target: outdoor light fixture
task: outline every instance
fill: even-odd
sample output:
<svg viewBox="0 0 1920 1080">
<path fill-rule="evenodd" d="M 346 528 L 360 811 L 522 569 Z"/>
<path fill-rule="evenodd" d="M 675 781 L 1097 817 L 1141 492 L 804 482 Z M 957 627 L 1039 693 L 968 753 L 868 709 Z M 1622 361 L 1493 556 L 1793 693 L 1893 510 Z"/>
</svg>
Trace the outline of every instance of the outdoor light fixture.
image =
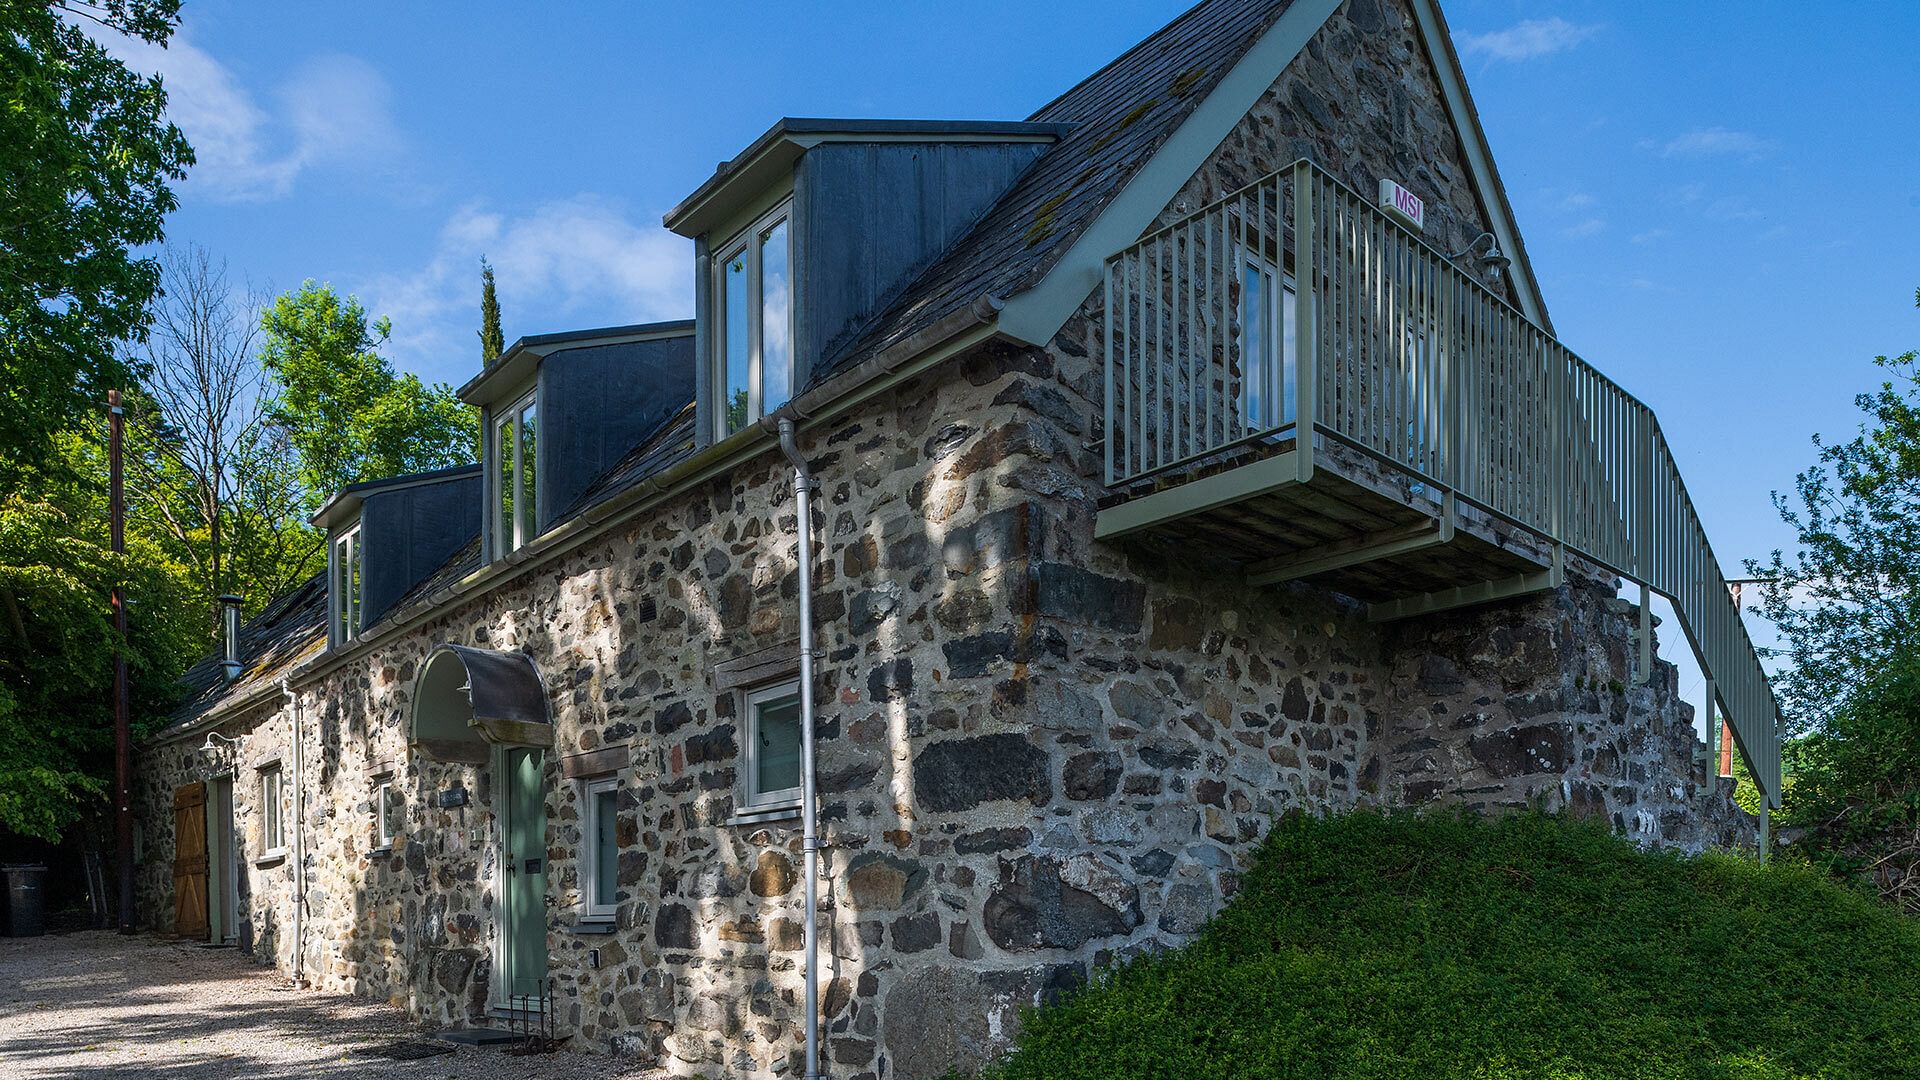
<svg viewBox="0 0 1920 1080">
<path fill-rule="evenodd" d="M 199 751 L 206 753 L 216 752 L 222 748 L 214 744 L 216 739 L 230 747 L 238 746 L 240 740 L 227 737 L 215 732 L 209 732 Z"/>
<path fill-rule="evenodd" d="M 1497 281 L 1502 272 L 1511 266 L 1511 259 L 1501 250 L 1497 238 L 1490 232 L 1482 232 L 1459 251 L 1446 255 L 1445 258 L 1451 261 L 1472 253 L 1486 241 L 1486 252 L 1479 257 L 1480 264 L 1490 272 L 1490 277 Z"/>
</svg>

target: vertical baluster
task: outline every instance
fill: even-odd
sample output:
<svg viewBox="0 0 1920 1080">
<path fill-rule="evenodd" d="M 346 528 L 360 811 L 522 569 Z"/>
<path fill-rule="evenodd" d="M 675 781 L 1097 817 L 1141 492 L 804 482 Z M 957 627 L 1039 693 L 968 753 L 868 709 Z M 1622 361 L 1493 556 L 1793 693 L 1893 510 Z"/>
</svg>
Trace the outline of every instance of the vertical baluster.
<svg viewBox="0 0 1920 1080">
<path fill-rule="evenodd" d="M 1181 242 L 1187 246 L 1187 275 L 1181 279 L 1181 305 L 1187 309 L 1187 329 L 1181 333 L 1181 371 L 1187 375 L 1187 396 L 1180 406 L 1187 410 L 1187 423 L 1181 426 L 1187 428 L 1187 456 L 1200 453 L 1200 430 L 1196 426 L 1200 421 L 1200 378 L 1196 373 L 1200 360 L 1198 348 L 1193 348 L 1199 335 L 1198 307 L 1194 306 L 1194 288 L 1200 284 L 1194 277 L 1194 226 L 1181 224 Z"/>
<path fill-rule="evenodd" d="M 1219 224 L 1223 252 L 1219 272 L 1222 335 L 1220 359 L 1222 443 L 1229 443 L 1238 439 L 1240 435 L 1234 374 L 1237 368 L 1236 352 L 1245 330 L 1240 324 L 1236 295 L 1242 251 L 1237 218 L 1227 206 L 1222 206 Z"/>
<path fill-rule="evenodd" d="M 1296 333 L 1303 344 L 1295 361 L 1296 379 L 1305 390 L 1299 394 L 1296 419 L 1296 476 L 1303 483 L 1312 478 L 1315 461 L 1315 432 L 1320 402 L 1318 369 L 1322 356 L 1316 329 L 1318 320 L 1314 296 L 1318 289 L 1317 244 L 1303 243 L 1298 245 L 1296 272 Z M 1313 236 L 1321 206 L 1332 212 L 1332 199 L 1316 200 L 1318 180 L 1304 165 L 1295 175 L 1296 220 L 1297 230 Z"/>
<path fill-rule="evenodd" d="M 1214 436 L 1212 378 L 1214 328 L 1213 317 L 1213 293 L 1215 248 L 1212 224 L 1213 216 L 1211 211 L 1198 221 L 1197 225 L 1204 243 L 1205 257 L 1196 287 L 1202 290 L 1197 300 L 1204 333 L 1202 343 L 1200 370 L 1202 382 L 1200 391 L 1204 396 L 1204 404 L 1196 402 L 1196 410 L 1201 426 L 1200 450 L 1207 452 L 1217 445 Z"/>
<path fill-rule="evenodd" d="M 1380 224 L 1377 216 L 1369 214 L 1364 217 L 1366 224 L 1363 291 L 1366 307 L 1366 351 L 1360 371 L 1358 383 L 1364 405 L 1362 440 L 1364 444 L 1376 450 L 1380 447 L 1377 384 L 1380 362 L 1380 285 L 1378 264 L 1380 241 Z"/>
<path fill-rule="evenodd" d="M 1146 364 L 1146 374 L 1150 379 L 1146 393 L 1148 405 L 1143 453 L 1149 456 L 1148 472 L 1156 469 L 1163 459 L 1160 454 L 1160 440 L 1162 432 L 1161 386 L 1164 362 L 1164 259 L 1162 253 L 1161 237 L 1156 236 L 1149 242 L 1153 268 L 1151 280 L 1152 300 L 1151 310 L 1153 343 Z"/>
<path fill-rule="evenodd" d="M 1273 317 L 1279 306 L 1274 292 L 1283 286 L 1279 264 L 1284 224 L 1276 216 L 1270 219 L 1265 183 L 1254 185 L 1251 193 L 1258 229 L 1258 250 L 1261 268 L 1261 304 L 1257 317 L 1260 321 L 1262 354 L 1259 359 L 1258 399 L 1261 405 L 1249 426 L 1254 431 L 1265 430 L 1273 424 L 1278 411 L 1273 399 L 1273 388 L 1276 382 L 1275 365 L 1281 361 L 1282 350 L 1277 339 L 1278 328 Z M 1266 270 L 1270 266 L 1274 271 L 1271 287 L 1266 282 Z"/>
<path fill-rule="evenodd" d="M 1133 388 L 1134 354 L 1137 342 L 1134 326 L 1135 293 L 1133 265 L 1137 250 L 1130 248 L 1124 253 L 1121 263 L 1121 279 L 1120 300 L 1124 331 L 1120 346 L 1122 368 L 1118 373 L 1121 408 L 1119 425 L 1122 441 L 1119 450 L 1122 475 L 1129 479 L 1134 475 L 1133 454 L 1135 442 L 1133 435 Z"/>
<path fill-rule="evenodd" d="M 1114 455 L 1114 299 L 1113 276 L 1115 261 L 1110 259 L 1104 266 L 1103 281 L 1103 303 L 1102 310 L 1104 326 L 1102 347 L 1104 356 L 1103 437 L 1103 468 L 1106 486 L 1111 487 L 1115 484 Z"/>
<path fill-rule="evenodd" d="M 1337 371 L 1341 421 L 1340 430 L 1350 437 L 1358 438 L 1360 422 L 1360 404 L 1355 388 L 1355 375 L 1363 353 L 1361 315 L 1364 298 L 1361 284 L 1363 279 L 1361 223 L 1350 204 L 1330 193 L 1328 203 L 1337 207 L 1342 219 L 1342 240 L 1346 247 L 1342 265 L 1344 281 L 1347 292 L 1345 308 L 1346 323 L 1338 356 L 1339 364 Z"/>
</svg>

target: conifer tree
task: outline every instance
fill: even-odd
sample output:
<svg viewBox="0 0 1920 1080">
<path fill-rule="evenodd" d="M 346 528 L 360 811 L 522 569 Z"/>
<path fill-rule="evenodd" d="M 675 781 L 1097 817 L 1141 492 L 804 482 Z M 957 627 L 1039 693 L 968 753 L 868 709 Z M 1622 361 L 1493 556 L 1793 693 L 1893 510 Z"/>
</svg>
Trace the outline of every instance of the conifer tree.
<svg viewBox="0 0 1920 1080">
<path fill-rule="evenodd" d="M 501 324 L 501 316 L 496 294 L 494 271 L 483 255 L 481 262 L 483 287 L 481 304 L 482 326 L 478 333 L 480 337 L 484 364 L 490 363 L 502 354 L 505 344 Z"/>
</svg>

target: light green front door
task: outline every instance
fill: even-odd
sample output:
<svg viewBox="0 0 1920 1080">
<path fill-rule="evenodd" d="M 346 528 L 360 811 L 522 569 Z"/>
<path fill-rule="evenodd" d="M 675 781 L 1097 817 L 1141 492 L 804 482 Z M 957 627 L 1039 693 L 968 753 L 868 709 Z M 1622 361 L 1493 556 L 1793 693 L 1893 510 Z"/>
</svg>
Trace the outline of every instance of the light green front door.
<svg viewBox="0 0 1920 1080">
<path fill-rule="evenodd" d="M 501 750 L 502 840 L 501 866 L 503 879 L 501 970 L 497 986 L 500 1005 L 536 1007 L 547 975 L 547 931 L 545 913 L 546 875 L 546 822 L 544 796 L 544 750 L 515 747 Z"/>
</svg>

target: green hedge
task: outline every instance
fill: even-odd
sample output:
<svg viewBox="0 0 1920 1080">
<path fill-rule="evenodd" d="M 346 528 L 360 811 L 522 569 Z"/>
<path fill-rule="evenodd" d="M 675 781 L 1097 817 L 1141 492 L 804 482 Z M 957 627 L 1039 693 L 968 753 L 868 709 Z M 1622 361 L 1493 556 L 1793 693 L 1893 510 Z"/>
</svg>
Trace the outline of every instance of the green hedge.
<svg viewBox="0 0 1920 1080">
<path fill-rule="evenodd" d="M 1059 1003 L 1027 1014 L 1015 1051 L 986 1073 L 989 1078 L 1250 1077 L 1357 1078 L 1920 1077 L 1920 925 L 1806 867 L 1712 855 L 1696 858 L 1644 851 L 1596 826 L 1536 813 L 1498 818 L 1360 812 L 1330 819 L 1293 815 L 1277 823 L 1234 899 L 1192 944 L 1111 970 Z"/>
</svg>

